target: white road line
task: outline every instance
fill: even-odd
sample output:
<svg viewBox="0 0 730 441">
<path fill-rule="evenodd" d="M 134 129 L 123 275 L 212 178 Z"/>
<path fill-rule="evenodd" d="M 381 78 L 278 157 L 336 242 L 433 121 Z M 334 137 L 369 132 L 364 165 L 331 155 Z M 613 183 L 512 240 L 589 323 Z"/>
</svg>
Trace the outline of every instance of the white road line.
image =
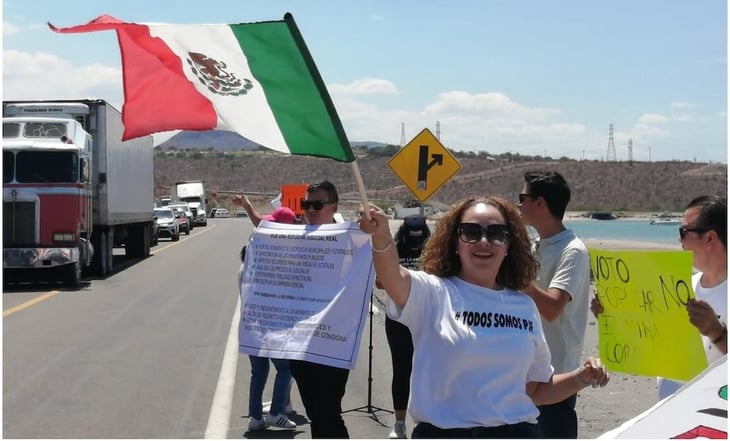
<svg viewBox="0 0 730 441">
<path fill-rule="evenodd" d="M 238 331 L 240 315 L 240 298 L 239 296 L 235 309 L 228 336 L 218 381 L 212 403 L 204 438 L 207 439 L 223 439 L 227 438 L 230 420 L 238 356 Z"/>
</svg>

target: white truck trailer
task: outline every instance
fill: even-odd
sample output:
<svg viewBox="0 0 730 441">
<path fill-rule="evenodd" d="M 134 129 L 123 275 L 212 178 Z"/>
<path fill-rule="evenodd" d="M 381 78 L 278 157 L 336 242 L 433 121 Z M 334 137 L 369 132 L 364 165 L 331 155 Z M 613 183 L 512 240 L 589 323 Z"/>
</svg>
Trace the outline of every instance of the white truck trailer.
<svg viewBox="0 0 730 441">
<path fill-rule="evenodd" d="M 104 100 L 81 99 L 77 100 L 3 101 L 3 253 L 4 277 L 12 279 L 19 273 L 30 273 L 30 280 L 42 279 L 41 273 L 54 273 L 69 285 L 80 285 L 82 270 L 89 266 L 96 275 L 107 276 L 114 268 L 113 247 L 124 246 L 126 256 L 143 258 L 149 256 L 154 226 L 153 142 L 151 135 L 122 143 L 123 126 L 120 112 Z"/>
</svg>

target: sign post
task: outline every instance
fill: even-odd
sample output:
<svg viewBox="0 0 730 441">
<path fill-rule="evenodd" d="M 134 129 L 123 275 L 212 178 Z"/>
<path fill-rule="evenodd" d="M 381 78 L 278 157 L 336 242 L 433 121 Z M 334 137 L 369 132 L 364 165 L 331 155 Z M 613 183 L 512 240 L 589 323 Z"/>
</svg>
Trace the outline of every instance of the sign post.
<svg viewBox="0 0 730 441">
<path fill-rule="evenodd" d="M 391 158 L 388 162 L 389 167 L 411 191 L 419 201 L 423 202 L 439 189 L 455 174 L 461 169 L 461 165 L 453 156 L 428 129 L 423 129 L 419 134 Z"/>
<path fill-rule="evenodd" d="M 306 196 L 306 192 L 309 185 L 307 184 L 284 184 L 281 188 L 281 202 L 282 206 L 290 208 L 298 216 L 303 216 L 303 210 L 301 206 L 301 200 Z"/>
</svg>

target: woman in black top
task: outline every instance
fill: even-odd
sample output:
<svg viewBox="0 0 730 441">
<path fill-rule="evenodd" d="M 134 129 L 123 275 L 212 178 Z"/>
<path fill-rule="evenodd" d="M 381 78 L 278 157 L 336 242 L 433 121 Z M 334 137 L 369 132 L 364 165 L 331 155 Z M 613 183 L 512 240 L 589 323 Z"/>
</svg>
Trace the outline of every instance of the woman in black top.
<svg viewBox="0 0 730 441">
<path fill-rule="evenodd" d="M 390 439 L 407 438 L 405 421 L 410 391 L 410 379 L 412 367 L 413 347 L 410 331 L 406 326 L 391 319 L 386 316 L 385 321 L 386 336 L 391 354 L 393 374 L 391 388 L 395 419 L 395 423 L 393 429 L 389 435 Z M 424 216 L 412 215 L 405 218 L 394 238 L 398 253 L 400 264 L 407 268 L 420 269 L 420 256 L 424 244 L 431 233 Z"/>
</svg>

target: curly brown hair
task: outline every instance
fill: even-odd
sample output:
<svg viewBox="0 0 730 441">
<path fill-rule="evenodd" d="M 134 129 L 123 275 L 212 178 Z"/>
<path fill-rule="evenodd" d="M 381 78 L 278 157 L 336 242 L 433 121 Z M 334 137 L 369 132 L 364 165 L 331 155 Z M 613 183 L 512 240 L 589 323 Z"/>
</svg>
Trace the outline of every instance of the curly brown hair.
<svg viewBox="0 0 730 441">
<path fill-rule="evenodd" d="M 465 211 L 478 203 L 484 203 L 496 207 L 501 213 L 510 229 L 510 237 L 508 243 L 508 252 L 497 274 L 496 282 L 502 286 L 517 290 L 523 289 L 535 280 L 537 274 L 538 264 L 531 251 L 531 246 L 526 225 L 521 218 L 519 211 L 515 205 L 503 198 L 494 196 L 470 196 L 456 202 L 445 215 L 441 218 L 429 240 L 425 244 L 421 257 L 422 268 L 428 273 L 442 277 L 457 276 L 461 271 L 462 267 L 460 259 L 456 252 L 458 239 L 457 228 L 463 217 Z"/>
</svg>

